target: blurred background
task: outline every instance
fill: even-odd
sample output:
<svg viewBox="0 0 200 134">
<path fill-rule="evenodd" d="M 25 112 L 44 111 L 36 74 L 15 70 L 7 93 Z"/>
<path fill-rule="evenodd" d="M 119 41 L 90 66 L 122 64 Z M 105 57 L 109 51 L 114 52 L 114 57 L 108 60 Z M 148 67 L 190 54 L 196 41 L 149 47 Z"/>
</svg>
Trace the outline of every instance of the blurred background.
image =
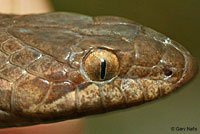
<svg viewBox="0 0 200 134">
<path fill-rule="evenodd" d="M 90 116 L 80 120 L 74 120 L 48 125 L 44 125 L 32 127 L 8 129 L 0 130 L 0 134 L 18 133 L 23 134 L 41 133 L 46 134 L 56 133 L 59 134 L 169 134 L 186 133 L 195 134 L 200 133 L 200 74 L 198 73 L 196 78 L 176 92 L 161 99 L 138 106 L 127 109 L 100 115 Z M 2 5 L 1 12 L 8 11 L 18 13 L 31 13 L 28 11 L 39 12 L 59 11 L 74 12 L 93 16 L 104 15 L 108 15 L 125 17 L 152 28 L 166 35 L 182 44 L 187 49 L 191 52 L 194 57 L 196 57 L 198 64 L 200 59 L 200 0 L 52 0 L 48 1 L 39 0 L 37 4 L 29 4 L 36 0 L 27 0 L 25 3 L 21 0 L 10 0 L 11 4 L 10 8 L 5 7 L 0 3 Z M 197 128 L 197 131 L 172 131 L 171 127 L 178 128 L 193 127 Z M 23 4 L 27 3 L 25 10 Z"/>
</svg>

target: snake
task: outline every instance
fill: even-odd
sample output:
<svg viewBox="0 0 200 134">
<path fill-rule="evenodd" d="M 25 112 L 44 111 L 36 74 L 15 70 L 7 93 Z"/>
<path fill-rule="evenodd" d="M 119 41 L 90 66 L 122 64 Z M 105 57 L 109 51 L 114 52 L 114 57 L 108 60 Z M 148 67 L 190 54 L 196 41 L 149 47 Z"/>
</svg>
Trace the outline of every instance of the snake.
<svg viewBox="0 0 200 134">
<path fill-rule="evenodd" d="M 5 14 L 0 14 L 0 99 L 0 128 L 17 127 L 56 122 L 117 110 L 139 105 L 165 96 L 186 83 L 194 77 L 197 71 L 197 65 L 193 57 L 190 52 L 177 42 L 162 34 L 152 29 L 131 20 L 125 18 L 113 16 L 99 16 L 93 17 L 76 13 L 60 12 L 53 12 L 51 13 L 23 15 Z"/>
</svg>

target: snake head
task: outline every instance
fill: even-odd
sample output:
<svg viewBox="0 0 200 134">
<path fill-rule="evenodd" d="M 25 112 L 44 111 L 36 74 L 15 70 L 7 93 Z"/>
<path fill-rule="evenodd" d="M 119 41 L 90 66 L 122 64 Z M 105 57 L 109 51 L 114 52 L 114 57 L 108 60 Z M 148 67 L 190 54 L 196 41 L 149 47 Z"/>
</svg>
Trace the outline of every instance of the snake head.
<svg viewBox="0 0 200 134">
<path fill-rule="evenodd" d="M 138 104 L 158 98 L 168 94 L 184 84 L 193 78 L 197 71 L 197 65 L 193 57 L 189 52 L 178 43 L 157 32 L 149 28 L 143 27 L 143 31 L 135 37 L 134 41 L 128 44 L 128 49 L 124 50 L 122 44 L 116 44 L 119 46 L 118 49 L 110 49 L 106 46 L 102 46 L 106 48 L 99 48 L 91 50 L 85 57 L 83 61 L 83 69 L 84 74 L 89 81 L 101 86 L 99 88 L 105 105 L 117 105 L 115 106 L 124 105 L 133 105 Z"/>
<path fill-rule="evenodd" d="M 197 71 L 197 65 L 194 59 L 190 53 L 178 43 L 163 35 L 151 29 L 129 20 L 120 17 L 106 16 L 92 17 L 78 14 L 68 13 L 49 13 L 45 14 L 16 16 L 14 15 L 1 15 L 1 30 L 0 34 L 1 38 L 0 57 L 1 62 L 0 79 L 0 127 L 32 125 L 34 124 L 54 122 L 61 120 L 76 118 L 86 115 L 95 114 L 139 104 L 159 98 L 173 91 L 186 83 L 193 78 Z"/>
</svg>

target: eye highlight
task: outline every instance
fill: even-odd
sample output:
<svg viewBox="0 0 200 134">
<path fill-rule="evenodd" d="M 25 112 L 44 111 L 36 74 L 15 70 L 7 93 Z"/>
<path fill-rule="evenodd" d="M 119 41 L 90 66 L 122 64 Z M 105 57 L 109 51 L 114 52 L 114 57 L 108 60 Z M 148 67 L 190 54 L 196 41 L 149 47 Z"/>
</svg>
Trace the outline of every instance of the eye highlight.
<svg viewBox="0 0 200 134">
<path fill-rule="evenodd" d="M 106 74 L 105 75 L 106 71 L 105 73 L 106 69 L 106 60 L 105 59 L 101 59 L 101 79 L 104 79 Z"/>
<path fill-rule="evenodd" d="M 119 63 L 118 59 L 116 55 L 110 51 L 102 49 L 99 49 L 92 51 L 85 56 L 83 60 L 83 68 L 86 73 L 87 76 L 93 81 L 104 81 L 109 80 L 116 76 L 118 74 L 119 70 Z"/>
</svg>

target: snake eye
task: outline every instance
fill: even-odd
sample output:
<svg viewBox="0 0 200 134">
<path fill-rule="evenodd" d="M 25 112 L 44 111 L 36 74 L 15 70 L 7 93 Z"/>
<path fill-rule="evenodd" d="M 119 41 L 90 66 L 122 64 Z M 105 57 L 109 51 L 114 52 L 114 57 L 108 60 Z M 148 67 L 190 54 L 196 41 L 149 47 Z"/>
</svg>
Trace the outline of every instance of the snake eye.
<svg viewBox="0 0 200 134">
<path fill-rule="evenodd" d="M 166 68 L 163 69 L 165 76 L 171 76 L 173 73 L 170 69 Z"/>
<path fill-rule="evenodd" d="M 84 70 L 89 78 L 94 81 L 104 81 L 109 80 L 116 76 L 118 74 L 119 70 L 119 63 L 118 59 L 116 55 L 110 51 L 101 49 L 97 49 L 97 50 L 91 52 L 87 54 L 83 60 L 83 66 Z"/>
</svg>

